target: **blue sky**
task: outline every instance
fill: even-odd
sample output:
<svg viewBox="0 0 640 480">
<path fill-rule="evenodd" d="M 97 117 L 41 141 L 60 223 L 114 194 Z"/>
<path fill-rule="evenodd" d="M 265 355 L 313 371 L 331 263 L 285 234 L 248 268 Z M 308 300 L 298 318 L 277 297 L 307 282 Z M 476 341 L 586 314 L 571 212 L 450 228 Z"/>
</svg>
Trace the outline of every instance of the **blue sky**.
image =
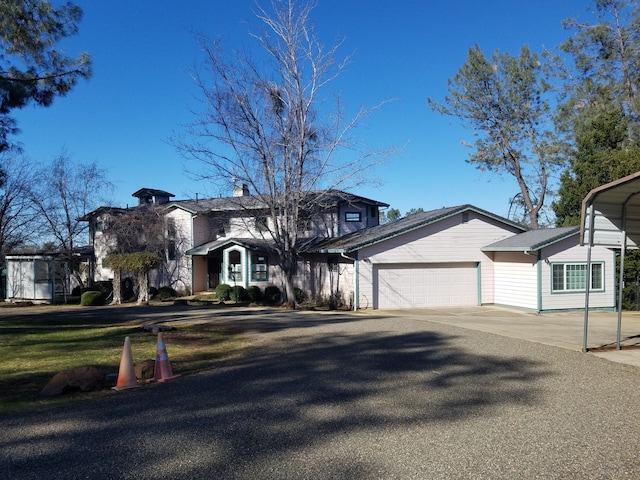
<svg viewBox="0 0 640 480">
<path fill-rule="evenodd" d="M 319 0 L 311 19 L 325 45 L 344 39 L 339 55 L 353 55 L 351 63 L 332 88 L 339 89 L 348 107 L 373 106 L 386 99 L 396 99 L 371 116 L 357 133 L 361 141 L 375 147 L 402 147 L 402 154 L 394 157 L 370 175 L 383 183 L 364 186 L 352 192 L 390 204 L 402 212 L 422 206 L 425 210 L 469 203 L 506 217 L 510 200 L 519 190 L 514 180 L 479 171 L 465 162 L 470 152 L 460 142 L 474 140 L 473 132 L 462 129 L 456 120 L 430 111 L 426 99 L 442 100 L 446 94 L 446 83 L 464 62 L 469 48 L 478 43 L 488 57 L 496 48 L 516 55 L 524 42 L 534 51 L 555 47 L 569 35 L 560 22 L 571 16 L 586 17 L 589 0 Z M 189 177 L 183 159 L 169 142 L 171 135 L 185 131 L 183 126 L 195 119 L 189 110 L 197 105 L 198 92 L 189 75 L 201 55 L 193 32 L 219 37 L 231 45 L 259 48 L 248 33 L 256 23 L 253 0 L 138 0 L 76 1 L 85 11 L 79 34 L 64 44 L 68 54 L 75 55 L 82 50 L 91 53 L 95 73 L 89 81 L 83 81 L 66 97 L 56 99 L 51 108 L 27 108 L 15 114 L 22 132 L 18 138 L 28 158 L 46 163 L 64 151 L 76 162 L 94 162 L 107 170 L 109 179 L 115 184 L 114 205 L 124 206 L 136 203 L 131 194 L 142 187 L 163 189 L 175 194 L 177 199 L 222 193 Z"/>
</svg>

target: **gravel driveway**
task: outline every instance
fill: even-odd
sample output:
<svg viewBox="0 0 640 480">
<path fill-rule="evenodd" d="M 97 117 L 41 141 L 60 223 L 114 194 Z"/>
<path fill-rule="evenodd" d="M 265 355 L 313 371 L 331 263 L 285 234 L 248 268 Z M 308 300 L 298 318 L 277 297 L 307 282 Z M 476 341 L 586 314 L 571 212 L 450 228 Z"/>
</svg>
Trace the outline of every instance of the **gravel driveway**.
<svg viewBox="0 0 640 480">
<path fill-rule="evenodd" d="M 5 479 L 384 479 L 640 479 L 640 369 L 578 352 L 428 321 L 425 317 L 272 311 L 215 313 L 215 322 L 234 324 L 249 333 L 255 343 L 245 357 L 224 368 L 142 388 L 118 392 L 68 408 L 0 418 L 0 478 Z M 165 335 L 170 355 L 170 334 Z M 208 314 L 198 313 L 201 322 Z"/>
</svg>

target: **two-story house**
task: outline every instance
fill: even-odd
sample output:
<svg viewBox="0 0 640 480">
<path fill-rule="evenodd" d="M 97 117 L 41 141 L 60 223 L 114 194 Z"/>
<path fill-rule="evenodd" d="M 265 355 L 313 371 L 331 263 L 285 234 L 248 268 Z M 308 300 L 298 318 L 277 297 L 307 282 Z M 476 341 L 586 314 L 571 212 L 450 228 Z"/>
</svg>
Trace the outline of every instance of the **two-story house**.
<svg viewBox="0 0 640 480">
<path fill-rule="evenodd" d="M 282 288 L 283 278 L 276 258 L 272 253 L 269 229 L 272 225 L 265 206 L 258 197 L 251 195 L 246 185 L 237 185 L 230 197 L 181 200 L 172 200 L 173 194 L 160 190 L 144 188 L 132 194 L 139 199 L 136 208 L 158 207 L 165 221 L 166 250 L 162 265 L 151 274 L 150 285 L 157 287 L 167 285 L 185 293 L 190 293 L 214 290 L 219 283 L 244 286 L 256 285 L 262 288 L 272 284 Z M 341 264 L 352 261 L 340 255 L 314 254 L 311 247 L 332 238 L 336 238 L 379 224 L 379 209 L 388 204 L 340 191 L 328 190 L 307 193 L 307 204 L 314 206 L 313 210 L 305 211 L 297 228 L 301 255 L 294 281 L 297 286 L 313 297 L 320 295 L 329 296 L 339 294 L 346 303 L 350 300 L 353 282 Z M 113 279 L 113 272 L 102 265 L 104 258 L 115 249 L 114 238 L 107 227 L 114 215 L 121 215 L 128 210 L 102 207 L 84 217 L 89 222 L 90 244 L 96 253 L 92 276 L 95 281 Z"/>
<path fill-rule="evenodd" d="M 531 230 L 517 223 L 469 204 L 420 212 L 386 224 L 379 224 L 379 209 L 387 204 L 343 192 L 330 190 L 311 192 L 297 202 L 303 211 L 296 226 L 298 258 L 293 283 L 311 298 L 322 297 L 360 309 L 386 309 L 463 306 L 492 304 L 513 307 L 535 312 L 547 312 L 584 308 L 588 281 L 591 308 L 611 309 L 615 307 L 615 252 L 605 246 L 594 246 L 587 263 L 587 249 L 580 245 L 578 227 Z M 170 286 L 185 294 L 213 290 L 219 284 L 283 288 L 284 280 L 269 232 L 272 220 L 264 204 L 244 186 L 238 186 L 232 196 L 206 199 L 172 200 L 173 195 L 164 191 L 145 188 L 134 193 L 139 205 L 128 209 L 101 207 L 85 217 L 90 226 L 90 246 L 94 256 L 88 273 L 93 280 L 113 280 L 113 273 L 102 264 L 105 257 L 137 237 L 123 233 L 134 231 L 141 237 L 132 246 L 153 246 L 153 251 L 164 251 L 162 264 L 150 276 L 150 286 Z M 50 301 L 54 290 L 50 275 L 45 273 L 42 257 L 7 257 L 7 299 Z M 127 229 L 128 219 L 145 218 L 153 220 L 142 229 Z M 123 282 L 134 280 L 124 276 Z"/>
</svg>

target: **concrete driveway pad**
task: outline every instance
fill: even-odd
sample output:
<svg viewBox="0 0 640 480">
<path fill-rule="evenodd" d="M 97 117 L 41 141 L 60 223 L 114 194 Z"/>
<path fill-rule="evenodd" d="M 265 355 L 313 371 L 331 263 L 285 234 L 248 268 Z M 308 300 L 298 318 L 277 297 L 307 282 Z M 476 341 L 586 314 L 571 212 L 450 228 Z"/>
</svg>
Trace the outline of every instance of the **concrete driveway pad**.
<svg viewBox="0 0 640 480">
<path fill-rule="evenodd" d="M 195 322 L 212 321 L 243 330 L 254 344 L 243 357 L 225 367 L 168 382 L 112 394 L 67 408 L 0 418 L 0 477 L 4 479 L 74 478 L 109 479 L 451 479 L 640 479 L 640 432 L 637 428 L 640 371 L 637 367 L 608 361 L 580 352 L 582 330 L 578 315 L 540 316 L 494 308 L 480 308 L 433 311 L 326 313 L 259 310 L 213 312 L 202 309 L 162 309 L 157 318 L 169 321 L 190 315 Z M 535 319 L 552 324 L 555 317 L 570 330 L 579 325 L 575 347 L 560 348 L 540 342 L 552 334 L 527 342 L 511 323 L 519 320 L 535 333 Z M 603 332 L 609 333 L 609 314 L 603 314 Z M 559 342 L 572 345 L 568 332 Z M 615 314 L 611 335 L 615 341 Z"/>
</svg>

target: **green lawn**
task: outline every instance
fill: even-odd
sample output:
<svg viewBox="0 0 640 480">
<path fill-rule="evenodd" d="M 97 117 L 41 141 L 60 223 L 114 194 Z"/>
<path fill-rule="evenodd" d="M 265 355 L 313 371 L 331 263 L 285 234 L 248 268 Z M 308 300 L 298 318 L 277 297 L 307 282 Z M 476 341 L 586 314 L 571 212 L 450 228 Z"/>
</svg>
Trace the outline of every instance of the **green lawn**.
<svg viewBox="0 0 640 480">
<path fill-rule="evenodd" d="M 79 316 L 72 310 L 66 310 L 62 313 L 54 307 L 34 309 L 26 315 L 11 316 L 4 313 L 0 318 L 0 413 L 4 413 L 41 408 L 99 395 L 118 394 L 108 389 L 90 394 L 75 394 L 49 399 L 40 398 L 39 391 L 57 372 L 79 366 L 94 366 L 105 373 L 117 373 L 125 337 L 130 336 L 134 362 L 155 358 L 157 335 L 140 328 L 142 324 L 154 322 L 149 316 L 126 320 L 119 319 L 115 309 L 113 317 L 107 314 L 93 317 L 88 307 L 78 307 Z M 191 325 L 185 322 L 172 321 L 173 330 L 164 333 L 164 338 L 173 371 L 183 375 L 214 367 L 222 361 L 239 354 L 247 344 L 241 335 L 211 323 L 202 323 Z"/>
</svg>

